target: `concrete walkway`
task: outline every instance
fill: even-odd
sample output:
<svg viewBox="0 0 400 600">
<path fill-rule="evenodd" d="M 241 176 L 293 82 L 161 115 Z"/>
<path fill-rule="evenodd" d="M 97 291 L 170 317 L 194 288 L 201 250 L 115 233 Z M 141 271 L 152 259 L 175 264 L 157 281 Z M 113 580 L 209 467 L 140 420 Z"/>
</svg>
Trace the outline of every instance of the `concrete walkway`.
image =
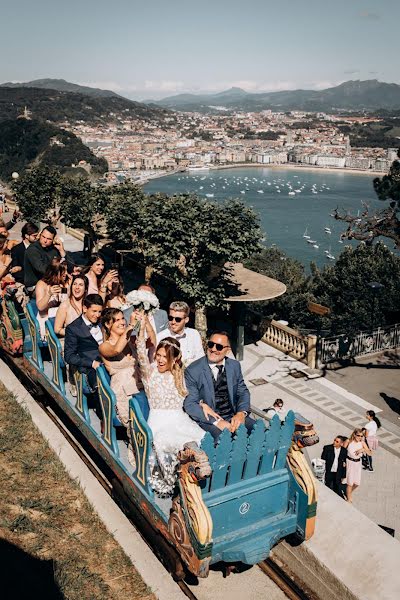
<svg viewBox="0 0 400 600">
<path fill-rule="evenodd" d="M 339 386 L 323 377 L 312 379 L 296 379 L 289 375 L 298 369 L 307 370 L 303 364 L 262 342 L 245 347 L 244 359 L 242 365 L 245 379 L 251 392 L 252 405 L 260 409 L 271 406 L 276 398 L 283 398 L 285 409 L 299 412 L 313 422 L 319 434 L 320 442 L 309 450 L 309 458 L 320 457 L 323 445 L 331 443 L 336 435 L 349 435 L 355 427 L 362 426 L 366 423 L 365 411 L 371 409 L 380 414 L 382 410 L 362 397 Z M 400 540 L 400 428 L 397 424 L 382 418 L 382 427 L 379 431 L 380 448 L 374 453 L 374 472 L 363 471 L 361 486 L 353 495 L 354 506 L 376 523 L 395 529 L 395 537 Z"/>
</svg>

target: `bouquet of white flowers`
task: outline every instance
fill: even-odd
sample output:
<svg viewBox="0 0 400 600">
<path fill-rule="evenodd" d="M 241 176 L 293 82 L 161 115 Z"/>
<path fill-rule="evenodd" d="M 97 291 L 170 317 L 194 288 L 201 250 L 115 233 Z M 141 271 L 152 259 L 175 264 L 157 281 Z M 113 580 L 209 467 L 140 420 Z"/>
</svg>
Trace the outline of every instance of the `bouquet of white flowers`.
<svg viewBox="0 0 400 600">
<path fill-rule="evenodd" d="M 127 308 L 132 306 L 136 309 L 143 311 L 145 314 L 150 315 L 156 311 L 159 307 L 159 301 L 157 297 L 152 293 L 148 291 L 140 290 L 133 290 L 126 295 L 126 303 L 123 308 Z"/>
</svg>

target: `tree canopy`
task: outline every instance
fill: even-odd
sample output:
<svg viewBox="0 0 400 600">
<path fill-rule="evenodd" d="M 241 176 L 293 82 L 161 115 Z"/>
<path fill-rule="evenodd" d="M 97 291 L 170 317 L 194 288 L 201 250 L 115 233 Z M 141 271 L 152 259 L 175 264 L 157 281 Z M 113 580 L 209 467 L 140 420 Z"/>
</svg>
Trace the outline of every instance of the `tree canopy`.
<svg viewBox="0 0 400 600">
<path fill-rule="evenodd" d="M 47 166 L 41 166 L 25 172 L 21 177 L 14 181 L 12 186 L 15 194 L 15 199 L 23 216 L 29 221 L 49 223 L 55 225 L 58 221 L 60 216 L 58 207 L 60 198 L 61 173 L 58 170 L 52 169 Z"/>
<path fill-rule="evenodd" d="M 361 215 L 357 216 L 336 209 L 333 214 L 336 219 L 348 223 L 348 227 L 341 237 L 348 239 L 354 239 L 364 241 L 368 244 L 372 244 L 376 238 L 383 237 L 393 240 L 396 248 L 400 248 L 400 161 L 396 160 L 392 164 L 388 174 L 380 178 L 376 178 L 373 183 L 375 191 L 379 199 L 389 203 L 384 209 L 371 213 L 368 206 L 366 205 Z M 400 158 L 400 150 L 398 154 Z"/>
<path fill-rule="evenodd" d="M 260 303 L 256 307 L 264 317 L 286 319 L 292 327 L 308 330 L 322 329 L 328 334 L 352 333 L 370 329 L 373 323 L 383 327 L 400 321 L 400 258 L 389 250 L 383 243 L 379 242 L 371 246 L 362 243 L 355 247 L 346 246 L 334 264 L 325 266 L 321 271 L 312 265 L 311 275 L 306 277 L 303 265 L 276 249 L 267 249 L 247 262 L 246 266 L 254 270 L 276 278 L 287 285 L 287 292 L 276 300 Z M 307 305 L 310 300 L 331 308 L 331 314 L 325 317 L 320 317 L 309 312 Z M 374 292 L 368 284 L 372 282 L 380 282 L 384 287 Z"/>
<path fill-rule="evenodd" d="M 310 284 L 310 277 L 306 275 L 304 265 L 297 260 L 288 256 L 282 251 L 274 246 L 270 248 L 264 248 L 260 254 L 254 255 L 246 262 L 245 266 L 250 269 L 258 272 L 278 280 L 285 284 L 287 288 L 286 293 L 276 299 L 272 300 L 255 303 L 254 309 L 260 312 L 264 317 L 287 320 L 293 327 L 305 325 L 303 315 L 307 313 L 307 302 L 311 299 L 313 299 Z"/>
<path fill-rule="evenodd" d="M 257 217 L 253 210 L 238 201 L 230 201 L 220 204 L 204 200 L 193 194 L 169 196 L 158 194 L 145 196 L 141 190 L 132 186 L 125 195 L 122 203 L 117 191 L 107 208 L 108 235 L 116 241 L 119 247 L 123 246 L 139 255 L 149 271 L 153 269 L 172 279 L 184 296 L 194 300 L 203 306 L 219 306 L 224 299 L 229 282 L 224 277 L 224 264 L 229 261 L 234 262 L 244 260 L 258 250 L 261 233 Z"/>
<path fill-rule="evenodd" d="M 392 324 L 398 321 L 400 316 L 400 258 L 394 254 L 382 243 L 378 242 L 372 246 L 361 244 L 354 248 L 347 246 L 339 256 L 334 265 L 327 266 L 320 272 L 315 272 L 312 283 L 312 292 L 317 301 L 331 308 L 331 315 L 324 319 L 324 326 L 328 326 L 332 333 L 346 333 L 371 329 L 372 322 L 381 326 Z M 372 282 L 378 282 L 384 286 L 380 291 L 373 291 L 368 284 Z"/>
</svg>

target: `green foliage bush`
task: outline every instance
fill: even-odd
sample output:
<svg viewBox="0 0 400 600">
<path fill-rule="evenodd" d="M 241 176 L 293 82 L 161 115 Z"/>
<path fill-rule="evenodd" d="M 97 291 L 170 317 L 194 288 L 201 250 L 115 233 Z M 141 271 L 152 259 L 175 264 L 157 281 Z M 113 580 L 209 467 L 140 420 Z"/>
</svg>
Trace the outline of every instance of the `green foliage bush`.
<svg viewBox="0 0 400 600">
<path fill-rule="evenodd" d="M 102 174 L 109 169 L 107 163 L 103 158 L 97 158 L 88 147 L 84 145 L 80 139 L 72 133 L 48 123 L 37 120 L 15 119 L 0 122 L 0 179 L 9 180 L 13 171 L 17 171 L 20 175 L 28 168 L 35 165 L 42 165 L 59 168 L 70 168 L 72 164 L 76 165 L 82 160 L 87 162 L 91 167 L 94 173 Z"/>
</svg>

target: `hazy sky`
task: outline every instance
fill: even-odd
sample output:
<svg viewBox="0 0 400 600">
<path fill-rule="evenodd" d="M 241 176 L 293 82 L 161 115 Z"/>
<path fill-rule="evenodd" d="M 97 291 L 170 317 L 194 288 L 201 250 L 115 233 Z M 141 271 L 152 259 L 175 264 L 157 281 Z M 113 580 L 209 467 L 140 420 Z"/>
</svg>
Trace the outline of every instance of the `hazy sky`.
<svg viewBox="0 0 400 600">
<path fill-rule="evenodd" d="M 147 2 L 134 0 L 15 0 L 0 0 L 1 35 L 0 40 L 0 81 L 26 81 L 44 77 L 61 78 L 74 82 L 110 89 L 133 98 L 157 98 L 185 91 L 213 90 L 220 91 L 235 85 L 251 91 L 330 87 L 348 79 L 378 79 L 382 81 L 400 83 L 398 49 L 400 0 L 222 0 L 151 0 Z"/>
</svg>

